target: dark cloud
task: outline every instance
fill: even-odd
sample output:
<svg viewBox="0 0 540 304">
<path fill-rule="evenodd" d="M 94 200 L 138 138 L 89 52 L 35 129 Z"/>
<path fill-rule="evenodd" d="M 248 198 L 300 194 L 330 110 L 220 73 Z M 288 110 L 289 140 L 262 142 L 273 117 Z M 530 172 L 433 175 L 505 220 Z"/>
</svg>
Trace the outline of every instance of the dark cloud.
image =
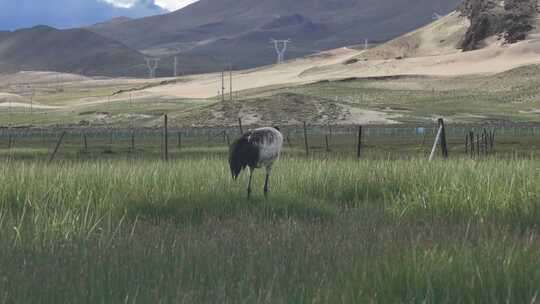
<svg viewBox="0 0 540 304">
<path fill-rule="evenodd" d="M 38 25 L 47 25 L 59 28 L 68 28 L 89 25 L 107 20 L 115 17 L 124 16 L 133 18 L 165 13 L 163 9 L 154 4 L 154 0 L 140 0 L 132 7 L 128 9 L 124 8 L 118 8 L 99 0 L 0 0 L 0 30 L 10 30 Z"/>
</svg>

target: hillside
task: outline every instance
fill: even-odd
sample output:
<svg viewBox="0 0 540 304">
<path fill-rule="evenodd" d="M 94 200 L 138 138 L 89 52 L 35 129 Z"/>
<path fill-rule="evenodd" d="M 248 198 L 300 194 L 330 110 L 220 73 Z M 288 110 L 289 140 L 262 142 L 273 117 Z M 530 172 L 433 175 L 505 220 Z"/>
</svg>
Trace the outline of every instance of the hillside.
<svg viewBox="0 0 540 304">
<path fill-rule="evenodd" d="M 43 26 L 39 26 L 32 28 L 0 33 L 0 72 L 19 70 L 43 70 L 68 72 L 86 75 L 123 76 L 137 76 L 146 73 L 144 65 L 144 56 L 140 53 L 129 48 L 123 44 L 89 31 L 82 29 L 59 30 L 51 27 Z"/>
<path fill-rule="evenodd" d="M 346 0 L 342 1 L 312 0 L 289 1 L 283 0 L 264 0 L 260 1 L 242 0 L 201 0 L 183 9 L 169 14 L 134 20 L 126 20 L 94 26 L 90 30 L 122 42 L 131 47 L 150 54 L 169 55 L 176 54 L 206 56 L 220 62 L 233 62 L 236 68 L 246 68 L 274 63 L 276 57 L 274 49 L 269 43 L 270 38 L 283 39 L 292 38 L 293 43 L 286 54 L 287 58 L 299 57 L 320 51 L 348 45 L 363 43 L 365 38 L 371 41 L 382 41 L 390 39 L 417 28 L 431 21 L 434 13 L 445 14 L 456 8 L 461 0 L 392 0 L 388 1 L 368 0 Z M 208 72 L 221 69 L 222 65 L 212 65 L 207 67 Z M 185 72 L 191 72 L 187 66 Z"/>
<path fill-rule="evenodd" d="M 538 0 L 508 0 L 504 1 L 488 0 L 466 0 L 460 5 L 459 10 L 462 14 L 470 19 L 471 25 L 467 31 L 464 38 L 461 43 L 461 48 L 465 50 L 472 50 L 484 47 L 486 45 L 484 41 L 491 36 L 498 35 L 509 43 L 514 43 L 526 39 L 529 34 L 535 27 L 535 20 L 538 13 Z"/>
</svg>

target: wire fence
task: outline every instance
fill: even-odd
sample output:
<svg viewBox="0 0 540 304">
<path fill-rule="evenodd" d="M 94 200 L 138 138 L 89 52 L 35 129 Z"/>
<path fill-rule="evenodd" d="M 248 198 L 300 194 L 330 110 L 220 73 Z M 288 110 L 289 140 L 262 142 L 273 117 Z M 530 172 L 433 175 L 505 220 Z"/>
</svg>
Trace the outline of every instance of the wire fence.
<svg viewBox="0 0 540 304">
<path fill-rule="evenodd" d="M 190 128 L 172 126 L 167 128 L 167 142 L 165 142 L 165 128 L 85 127 L 40 127 L 0 128 L 0 153 L 14 158 L 47 159 L 59 144 L 58 158 L 70 158 L 77 159 L 110 157 L 110 155 L 161 158 L 166 151 L 173 159 L 189 155 L 199 156 L 208 153 L 227 153 L 228 147 L 242 132 L 258 126 L 239 127 L 206 127 Z M 363 126 L 359 137 L 359 126 L 311 126 L 307 123 L 305 128 L 301 125 L 281 126 L 281 130 L 285 139 L 285 153 L 312 155 L 336 155 L 353 157 L 359 153 L 366 158 L 398 158 L 424 156 L 428 154 L 433 144 L 438 127 L 436 124 Z M 496 134 L 496 153 L 504 154 L 536 156 L 540 148 L 540 125 L 532 124 L 507 124 L 465 125 L 448 123 L 446 127 L 446 134 L 450 151 L 454 155 L 467 155 L 466 139 L 471 131 L 480 134 L 485 129 Z M 62 141 L 58 143 L 61 136 L 65 131 Z"/>
</svg>

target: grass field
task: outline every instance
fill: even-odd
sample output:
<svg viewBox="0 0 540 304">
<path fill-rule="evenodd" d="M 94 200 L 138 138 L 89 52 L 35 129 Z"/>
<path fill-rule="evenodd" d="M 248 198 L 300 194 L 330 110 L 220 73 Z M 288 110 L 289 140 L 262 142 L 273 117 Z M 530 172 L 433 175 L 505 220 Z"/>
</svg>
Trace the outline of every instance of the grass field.
<svg viewBox="0 0 540 304">
<path fill-rule="evenodd" d="M 354 79 L 289 87 L 264 88 L 241 93 L 234 102 L 221 103 L 216 100 L 177 99 L 138 92 L 146 83 L 104 81 L 90 87 L 80 84 L 6 87 L 7 92 L 36 97 L 33 101 L 57 109 L 1 108 L 0 119 L 0 303 L 529 303 L 540 303 L 540 159 L 538 66 L 529 66 L 500 74 L 447 78 L 410 76 L 379 79 Z M 283 156 L 274 169 L 269 200 L 264 200 L 262 171 L 256 176 L 254 199 L 246 200 L 246 176 L 233 183 L 227 165 L 227 146 L 238 134 L 237 117 L 244 118 L 244 130 L 258 124 L 279 125 L 286 139 Z M 484 128 L 497 131 L 494 150 L 490 155 L 467 155 L 464 150 L 465 133 L 473 130 L 480 135 Z M 450 159 L 426 162 L 436 132 L 435 118 L 445 117 Z M 384 123 L 402 123 L 393 126 L 344 121 L 355 115 L 370 115 Z M 169 114 L 169 162 L 164 162 L 163 114 Z M 358 123 L 364 126 L 361 159 L 356 158 Z M 48 162 L 63 131 L 67 132 L 52 162 Z M 307 121 L 308 156 L 305 152 L 303 121 Z M 127 93 L 110 95 L 123 89 Z"/>
<path fill-rule="evenodd" d="M 271 183 L 272 196 L 266 201 L 262 194 L 262 173 L 255 180 L 256 196 L 250 201 L 245 200 L 245 183 L 231 181 L 225 159 L 219 155 L 168 162 L 152 160 L 63 161 L 52 165 L 34 161 L 9 161 L 2 165 L 0 177 L 0 303 L 284 303 L 536 303 L 540 287 L 539 221 L 540 213 L 540 164 L 537 160 L 474 160 L 458 159 L 428 163 L 421 159 L 360 161 L 349 159 L 309 159 L 286 155 L 276 166 Z"/>
</svg>

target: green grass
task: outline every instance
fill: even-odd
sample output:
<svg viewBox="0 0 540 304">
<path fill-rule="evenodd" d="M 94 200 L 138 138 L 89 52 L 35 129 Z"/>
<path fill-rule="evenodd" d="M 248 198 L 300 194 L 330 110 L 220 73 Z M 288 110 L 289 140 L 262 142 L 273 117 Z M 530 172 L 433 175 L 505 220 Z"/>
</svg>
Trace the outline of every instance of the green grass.
<svg viewBox="0 0 540 304">
<path fill-rule="evenodd" d="M 295 93 L 313 97 L 322 98 L 360 108 L 376 110 L 394 109 L 402 111 L 402 116 L 396 120 L 404 123 L 428 121 L 434 117 L 443 116 L 450 120 L 468 123 L 488 120 L 495 121 L 536 122 L 540 121 L 537 113 L 527 112 L 532 110 L 540 108 L 540 93 L 536 84 L 527 84 L 517 88 L 511 87 L 506 90 L 494 91 L 492 86 L 478 87 L 462 87 L 465 81 L 458 78 L 452 78 L 434 81 L 432 88 L 414 89 L 397 89 L 379 88 L 380 82 L 369 80 L 359 80 L 355 81 L 322 83 L 292 89 Z M 487 82 L 490 78 L 483 77 L 479 79 L 470 80 L 472 83 Z M 409 81 L 424 85 L 423 81 L 413 79 Z"/>
<path fill-rule="evenodd" d="M 358 161 L 354 160 L 285 157 L 275 166 L 270 198 L 265 200 L 262 194 L 263 174 L 259 171 L 254 182 L 254 199 L 245 200 L 245 174 L 238 183 L 231 180 L 225 159 L 217 155 L 169 162 L 142 160 L 63 161 L 52 165 L 34 161 L 13 161 L 4 163 L 0 169 L 0 303 L 158 303 L 433 303 L 534 303 L 540 291 L 540 173 L 538 160 L 473 160 L 458 159 L 429 163 L 419 159 L 395 161 L 385 160 Z"/>
</svg>

